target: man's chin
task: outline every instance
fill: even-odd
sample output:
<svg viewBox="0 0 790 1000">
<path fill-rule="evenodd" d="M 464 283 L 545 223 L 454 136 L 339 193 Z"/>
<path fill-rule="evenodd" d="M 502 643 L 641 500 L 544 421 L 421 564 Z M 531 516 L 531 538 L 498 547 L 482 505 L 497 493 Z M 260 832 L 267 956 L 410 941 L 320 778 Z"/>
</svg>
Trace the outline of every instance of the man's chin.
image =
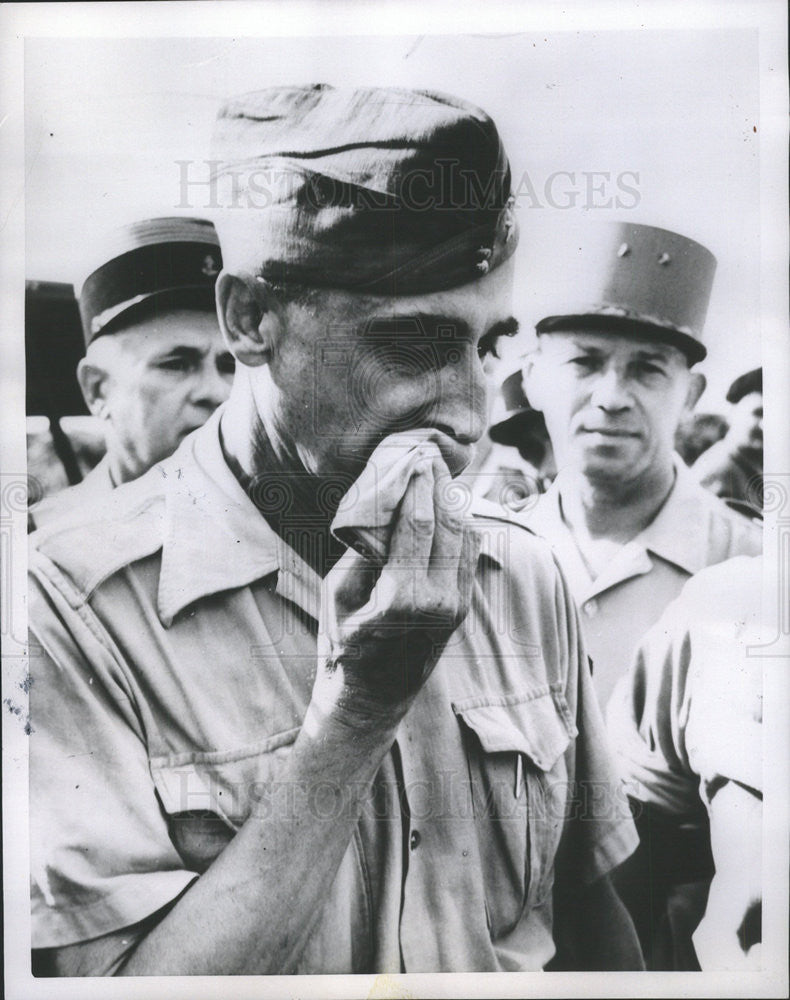
<svg viewBox="0 0 790 1000">
<path fill-rule="evenodd" d="M 599 458 L 588 458 L 579 464 L 579 469 L 581 473 L 588 481 L 602 485 L 607 485 L 626 482 L 633 478 L 635 473 L 635 465 L 633 461 L 625 458 L 604 460 Z"/>
</svg>

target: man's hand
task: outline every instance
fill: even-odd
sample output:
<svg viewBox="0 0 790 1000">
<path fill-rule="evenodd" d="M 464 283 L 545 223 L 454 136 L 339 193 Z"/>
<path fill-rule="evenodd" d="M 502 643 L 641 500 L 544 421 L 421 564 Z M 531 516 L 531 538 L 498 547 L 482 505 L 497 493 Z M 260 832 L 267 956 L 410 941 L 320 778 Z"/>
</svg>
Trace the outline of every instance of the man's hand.
<svg viewBox="0 0 790 1000">
<path fill-rule="evenodd" d="M 322 620 L 319 628 L 318 669 L 312 703 L 323 714 L 339 717 L 353 725 L 397 725 L 436 663 L 451 634 L 463 620 L 469 608 L 478 550 L 477 537 L 463 526 L 463 518 L 446 503 L 443 486 L 449 481 L 449 472 L 435 445 L 429 444 L 426 458 L 417 465 L 396 514 L 386 563 L 377 567 L 350 549 L 326 577 Z"/>
</svg>

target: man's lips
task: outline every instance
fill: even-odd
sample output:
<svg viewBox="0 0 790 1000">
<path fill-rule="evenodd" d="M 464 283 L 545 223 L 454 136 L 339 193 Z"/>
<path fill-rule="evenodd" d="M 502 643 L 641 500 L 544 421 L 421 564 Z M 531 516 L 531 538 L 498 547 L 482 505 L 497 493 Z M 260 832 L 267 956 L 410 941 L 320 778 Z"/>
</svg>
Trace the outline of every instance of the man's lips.
<svg viewBox="0 0 790 1000">
<path fill-rule="evenodd" d="M 597 427 L 589 427 L 583 426 L 579 428 L 579 433 L 590 434 L 616 438 L 632 438 L 640 436 L 638 432 L 619 428 Z"/>
</svg>

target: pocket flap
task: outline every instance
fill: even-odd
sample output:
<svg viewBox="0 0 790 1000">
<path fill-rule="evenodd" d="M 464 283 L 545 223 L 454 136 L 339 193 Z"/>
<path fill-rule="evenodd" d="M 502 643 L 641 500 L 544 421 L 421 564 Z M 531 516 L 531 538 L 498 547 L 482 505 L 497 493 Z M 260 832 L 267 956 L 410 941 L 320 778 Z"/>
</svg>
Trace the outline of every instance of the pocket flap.
<svg viewBox="0 0 790 1000">
<path fill-rule="evenodd" d="M 528 756 L 535 766 L 544 771 L 550 771 L 577 733 L 562 692 L 544 689 L 539 692 L 532 692 L 520 695 L 486 696 L 467 699 L 452 704 L 453 710 L 477 736 L 485 753 L 519 752 Z"/>
</svg>

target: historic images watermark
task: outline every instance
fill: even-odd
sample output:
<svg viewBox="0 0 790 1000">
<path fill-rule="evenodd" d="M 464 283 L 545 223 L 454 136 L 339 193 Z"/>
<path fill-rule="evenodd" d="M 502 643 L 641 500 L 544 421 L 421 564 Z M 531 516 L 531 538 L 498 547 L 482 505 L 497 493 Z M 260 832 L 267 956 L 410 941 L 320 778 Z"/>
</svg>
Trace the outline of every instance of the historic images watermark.
<svg viewBox="0 0 790 1000">
<path fill-rule="evenodd" d="M 491 207 L 492 199 L 502 178 L 493 173 L 482 184 L 475 172 L 460 167 L 456 161 L 438 159 L 430 169 L 420 168 L 408 172 L 401 178 L 397 200 L 388 193 L 348 184 L 320 174 L 305 185 L 303 173 L 295 168 L 241 166 L 234 170 L 218 160 L 175 160 L 175 187 L 178 193 L 173 208 L 195 210 L 264 210 L 293 195 L 298 186 L 307 204 L 314 209 L 353 198 L 354 208 L 378 211 L 434 211 Z M 544 176 L 531 175 L 526 171 L 510 181 L 514 208 L 567 210 L 636 209 L 642 201 L 640 171 L 633 169 L 573 169 L 554 170 Z"/>
</svg>

